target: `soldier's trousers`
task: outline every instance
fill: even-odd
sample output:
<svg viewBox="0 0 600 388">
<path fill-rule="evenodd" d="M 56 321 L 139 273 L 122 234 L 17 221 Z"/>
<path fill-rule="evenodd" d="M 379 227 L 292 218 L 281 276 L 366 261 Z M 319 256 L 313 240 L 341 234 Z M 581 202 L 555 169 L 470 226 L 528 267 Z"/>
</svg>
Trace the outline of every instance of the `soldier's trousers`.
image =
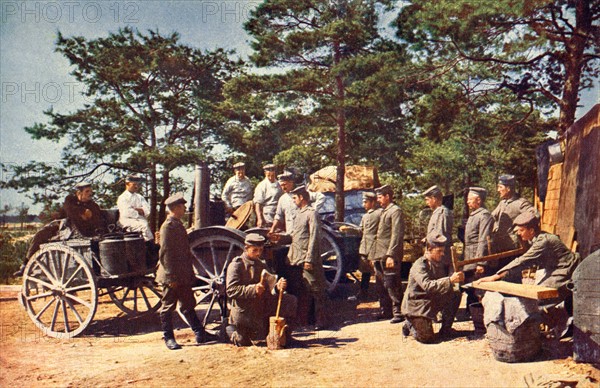
<svg viewBox="0 0 600 388">
<path fill-rule="evenodd" d="M 164 331 L 172 330 L 172 315 L 176 308 L 178 301 L 180 304 L 180 308 L 183 315 L 187 318 L 188 315 L 195 314 L 196 301 L 192 289 L 190 285 L 179 285 L 176 287 L 171 287 L 165 284 L 163 287 L 163 292 L 161 300 L 162 304 L 159 310 L 159 314 L 162 326 Z M 187 322 L 192 326 L 196 322 Z M 199 328 L 191 327 L 195 330 Z"/>
<path fill-rule="evenodd" d="M 401 315 L 400 310 L 403 294 L 400 272 L 400 266 L 397 262 L 394 268 L 385 268 L 386 259 L 374 261 L 374 265 L 376 278 L 376 289 L 382 314 L 387 317 L 397 316 Z"/>
<path fill-rule="evenodd" d="M 316 268 L 311 271 L 307 271 L 299 266 L 286 265 L 281 275 L 286 278 L 288 285 L 287 291 L 292 295 L 296 296 L 298 309 L 297 314 L 297 320 L 298 324 L 303 325 L 309 323 L 312 319 L 309 317 L 311 304 L 314 300 L 315 314 L 314 319 L 317 321 L 321 320 L 325 314 L 326 292 L 326 285 L 322 267 Z"/>
</svg>

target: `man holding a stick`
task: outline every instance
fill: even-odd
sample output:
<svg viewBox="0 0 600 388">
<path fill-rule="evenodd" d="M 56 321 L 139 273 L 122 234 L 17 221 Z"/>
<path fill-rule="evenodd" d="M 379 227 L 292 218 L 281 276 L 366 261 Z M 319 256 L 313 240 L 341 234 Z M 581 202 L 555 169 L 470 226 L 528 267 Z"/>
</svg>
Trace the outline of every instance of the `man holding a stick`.
<svg viewBox="0 0 600 388">
<path fill-rule="evenodd" d="M 245 239 L 244 253 L 232 260 L 227 269 L 226 290 L 232 304 L 232 308 L 229 320 L 229 325 L 226 330 L 228 337 L 235 346 L 248 346 L 252 344 L 251 340 L 265 339 L 269 325 L 269 317 L 276 314 L 278 302 L 275 292 L 283 293 L 287 286 L 286 278 L 280 278 L 276 283 L 270 280 L 273 275 L 266 273 L 266 265 L 261 258 L 266 240 L 262 235 L 251 233 Z M 295 317 L 297 303 L 295 296 L 288 294 L 283 294 L 282 298 L 280 314 L 283 318 L 291 319 Z"/>
</svg>

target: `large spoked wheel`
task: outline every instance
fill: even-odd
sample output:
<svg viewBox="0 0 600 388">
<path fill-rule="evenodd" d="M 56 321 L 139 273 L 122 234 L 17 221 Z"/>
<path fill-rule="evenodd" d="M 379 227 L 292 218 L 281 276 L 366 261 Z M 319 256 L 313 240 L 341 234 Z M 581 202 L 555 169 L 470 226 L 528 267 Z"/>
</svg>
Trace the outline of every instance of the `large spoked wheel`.
<svg viewBox="0 0 600 388">
<path fill-rule="evenodd" d="M 327 284 L 327 290 L 330 294 L 333 292 L 340 280 L 343 271 L 341 250 L 331 235 L 327 233 L 323 229 L 321 236 L 320 248 L 321 256 Z"/>
<path fill-rule="evenodd" d="M 226 291 L 226 269 L 232 259 L 243 254 L 245 233 L 225 227 L 216 226 L 199 229 L 189 234 L 190 245 L 195 258 L 194 269 L 197 283 L 194 289 L 196 295 L 197 305 L 196 309 L 205 328 L 210 334 L 223 335 L 228 316 L 228 311 Z"/>
<path fill-rule="evenodd" d="M 44 334 L 57 338 L 69 338 L 79 335 L 89 324 L 93 318 L 97 308 L 97 291 L 95 279 L 89 265 L 79 253 L 67 246 L 59 244 L 47 244 L 31 258 L 24 271 L 22 292 L 20 296 L 22 303 L 31 319 Z"/>
<path fill-rule="evenodd" d="M 128 315 L 134 317 L 155 312 L 160 307 L 161 299 L 161 292 L 155 283 L 153 278 L 149 277 L 134 277 L 125 280 L 125 284 L 118 286 L 112 286 L 107 288 L 107 292 L 115 305 Z"/>
</svg>

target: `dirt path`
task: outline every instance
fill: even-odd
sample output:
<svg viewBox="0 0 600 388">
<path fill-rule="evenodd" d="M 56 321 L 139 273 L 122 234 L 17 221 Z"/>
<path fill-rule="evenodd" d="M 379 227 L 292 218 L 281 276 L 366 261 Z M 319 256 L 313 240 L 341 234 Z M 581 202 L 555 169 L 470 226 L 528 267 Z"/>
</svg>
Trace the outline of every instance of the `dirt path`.
<svg viewBox="0 0 600 388">
<path fill-rule="evenodd" d="M 373 320 L 375 303 L 360 304 L 356 310 L 346 302 L 338 302 L 335 308 L 339 319 L 334 331 L 296 333 L 293 348 L 276 351 L 268 351 L 263 343 L 249 348 L 238 348 L 218 342 L 195 347 L 191 330 L 182 328 L 175 333 L 183 348 L 179 351 L 167 351 L 162 341 L 156 316 L 138 320 L 125 318 L 114 305 L 107 301 L 101 302 L 95 319 L 82 336 L 68 340 L 58 340 L 42 336 L 16 301 L 2 297 L 0 304 L 0 387 L 25 386 L 111 386 L 262 386 L 285 387 L 328 386 L 360 387 L 377 386 L 467 386 L 480 387 L 548 385 L 553 381 L 580 381 L 579 387 L 596 386 L 600 380 L 600 371 L 591 365 L 574 363 L 569 357 L 570 342 L 563 342 L 545 350 L 538 361 L 518 364 L 501 363 L 494 359 L 484 339 L 474 337 L 471 322 L 456 322 L 455 327 L 460 333 L 460 337 L 438 344 L 424 345 L 401 335 L 399 325 Z"/>
</svg>

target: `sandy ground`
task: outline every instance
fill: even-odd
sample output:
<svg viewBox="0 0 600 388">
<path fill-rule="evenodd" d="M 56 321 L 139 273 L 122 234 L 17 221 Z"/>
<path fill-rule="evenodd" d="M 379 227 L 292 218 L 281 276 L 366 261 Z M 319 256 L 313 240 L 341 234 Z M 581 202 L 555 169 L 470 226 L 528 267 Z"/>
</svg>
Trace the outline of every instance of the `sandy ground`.
<svg viewBox="0 0 600 388">
<path fill-rule="evenodd" d="M 177 351 L 167 351 L 161 338 L 157 316 L 129 319 L 106 298 L 100 301 L 95 319 L 81 336 L 65 341 L 42 336 L 17 301 L 10 295 L 3 293 L 0 302 L 0 387 L 71 386 L 181 386 L 244 386 L 301 387 L 316 386 L 345 387 L 410 386 L 496 387 L 529 386 L 569 386 L 597 387 L 600 380 L 600 370 L 590 364 L 576 364 L 570 357 L 572 347 L 569 341 L 546 343 L 542 354 L 534 362 L 511 364 L 496 361 L 484 338 L 474 336 L 472 323 L 467 321 L 454 323 L 459 335 L 451 340 L 431 345 L 424 345 L 401 335 L 400 325 L 375 320 L 376 302 L 355 305 L 342 298 L 335 301 L 331 309 L 335 314 L 335 324 L 331 330 L 297 332 L 292 348 L 275 351 L 268 350 L 263 342 L 249 348 L 237 348 L 229 344 L 213 342 L 199 346 L 195 345 L 192 332 L 180 322 L 176 335 L 184 349 Z"/>
</svg>

